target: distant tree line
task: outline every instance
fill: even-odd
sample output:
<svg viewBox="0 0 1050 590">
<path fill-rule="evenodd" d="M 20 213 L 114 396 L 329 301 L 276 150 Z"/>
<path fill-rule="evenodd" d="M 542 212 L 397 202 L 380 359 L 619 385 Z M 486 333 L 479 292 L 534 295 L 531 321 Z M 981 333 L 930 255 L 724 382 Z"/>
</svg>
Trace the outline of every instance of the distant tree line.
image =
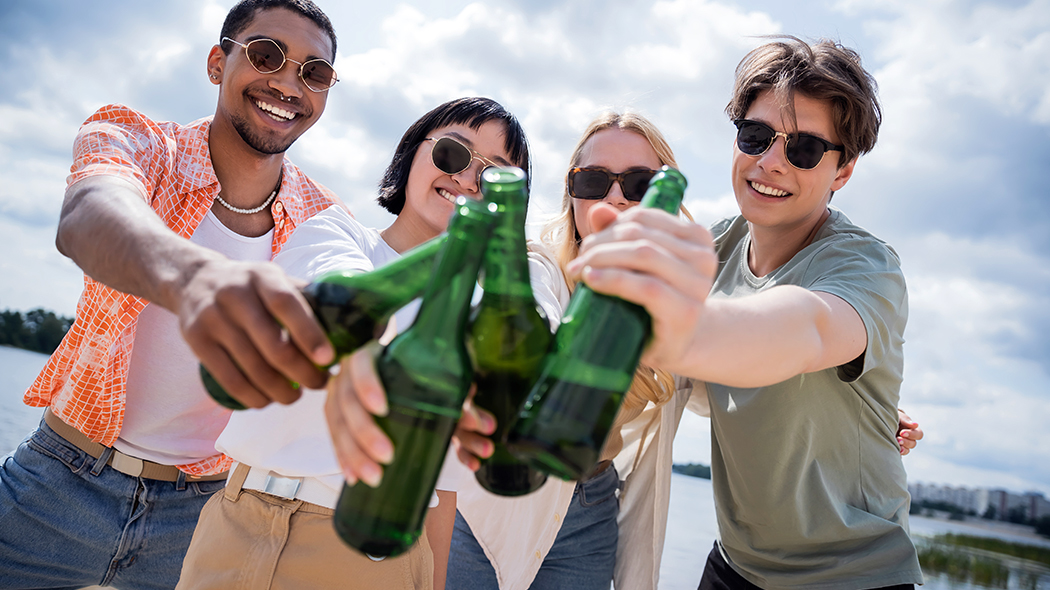
<svg viewBox="0 0 1050 590">
<path fill-rule="evenodd" d="M 711 480 L 711 470 L 709 466 L 701 464 L 672 464 L 672 472 L 681 474 Z"/>
<path fill-rule="evenodd" d="M 53 312 L 39 308 L 24 313 L 8 310 L 0 312 L 0 345 L 6 345 L 47 354 L 51 354 L 57 347 L 73 323 L 73 318 L 58 316 Z"/>
<path fill-rule="evenodd" d="M 940 511 L 949 513 L 949 520 L 964 520 L 964 516 L 977 516 L 976 510 L 966 510 L 952 503 L 942 501 L 926 500 L 912 501 L 909 511 L 910 514 L 921 514 L 923 510 Z M 991 517 L 983 516 L 986 518 L 994 518 L 994 513 Z"/>
</svg>

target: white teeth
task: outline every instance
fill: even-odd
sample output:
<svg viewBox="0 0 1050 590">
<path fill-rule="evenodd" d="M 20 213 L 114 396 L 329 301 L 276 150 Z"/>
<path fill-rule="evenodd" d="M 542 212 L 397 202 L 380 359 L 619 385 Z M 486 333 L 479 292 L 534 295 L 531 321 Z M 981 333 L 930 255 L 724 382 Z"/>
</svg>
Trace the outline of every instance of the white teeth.
<svg viewBox="0 0 1050 590">
<path fill-rule="evenodd" d="M 755 182 L 750 183 L 754 190 L 765 195 L 776 197 L 783 197 L 790 194 L 789 192 L 762 185 Z"/>
<path fill-rule="evenodd" d="M 456 199 L 456 197 L 444 189 L 438 188 L 437 190 L 438 194 L 447 200 L 454 203 Z"/>
<path fill-rule="evenodd" d="M 293 119 L 296 115 L 295 113 L 287 111 L 278 107 L 260 101 L 256 101 L 257 106 L 268 113 L 274 119 L 281 122 L 287 121 Z"/>
</svg>

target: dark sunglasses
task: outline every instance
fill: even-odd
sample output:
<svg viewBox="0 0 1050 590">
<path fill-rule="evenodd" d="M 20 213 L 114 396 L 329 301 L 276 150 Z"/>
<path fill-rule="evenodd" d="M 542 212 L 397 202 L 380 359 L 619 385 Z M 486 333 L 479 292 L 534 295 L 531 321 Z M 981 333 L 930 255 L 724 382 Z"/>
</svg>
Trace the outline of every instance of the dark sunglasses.
<svg viewBox="0 0 1050 590">
<path fill-rule="evenodd" d="M 827 151 L 844 151 L 844 146 L 834 144 L 819 137 L 803 133 L 797 133 L 789 134 L 776 131 L 766 124 L 751 120 L 742 119 L 733 121 L 738 130 L 737 137 L 737 145 L 741 152 L 750 156 L 759 156 L 765 153 L 773 144 L 778 136 L 785 137 L 785 151 L 788 162 L 794 167 L 801 170 L 809 170 L 815 168 L 821 162 L 824 155 Z"/>
<path fill-rule="evenodd" d="M 498 167 L 498 165 L 455 139 L 450 137 L 432 138 L 426 138 L 426 141 L 434 141 L 435 144 L 431 152 L 432 162 L 441 172 L 451 175 L 458 174 L 469 168 L 475 158 L 483 164 L 477 172 L 476 185 L 480 187 L 482 173 L 490 167 Z"/>
<path fill-rule="evenodd" d="M 228 37 L 223 37 L 222 42 L 229 41 L 243 47 L 249 63 L 261 74 L 272 74 L 282 69 L 287 61 L 299 65 L 299 76 L 308 89 L 314 92 L 322 92 L 332 87 L 338 80 L 335 69 L 328 61 L 319 58 L 301 62 L 287 58 L 279 45 L 273 40 L 264 38 L 252 40 L 246 44 L 239 42 Z"/>
<path fill-rule="evenodd" d="M 575 198 L 591 200 L 599 200 L 605 198 L 614 182 L 619 182 L 624 197 L 630 201 L 641 201 L 648 188 L 650 181 L 657 171 L 653 170 L 632 170 L 616 174 L 601 168 L 577 167 L 569 171 L 567 181 L 569 195 Z"/>
</svg>

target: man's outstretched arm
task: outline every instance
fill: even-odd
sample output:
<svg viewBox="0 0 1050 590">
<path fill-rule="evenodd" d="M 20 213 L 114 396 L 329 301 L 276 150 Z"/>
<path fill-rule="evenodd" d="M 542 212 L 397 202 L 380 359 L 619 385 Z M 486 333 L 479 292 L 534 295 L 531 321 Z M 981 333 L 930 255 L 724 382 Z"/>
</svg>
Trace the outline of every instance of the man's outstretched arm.
<svg viewBox="0 0 1050 590">
<path fill-rule="evenodd" d="M 652 316 L 653 336 L 642 362 L 682 375 L 736 387 L 756 387 L 776 383 L 796 375 L 846 364 L 864 353 L 867 335 L 860 316 L 848 303 L 834 295 L 792 286 L 781 286 L 753 296 L 736 299 L 708 299 L 718 265 L 711 235 L 705 228 L 659 211 L 636 208 L 619 214 L 612 208 L 595 206 L 590 211 L 592 226 L 602 230 L 586 238 L 580 255 L 566 270 L 581 277 L 591 288 L 643 305 Z"/>
<path fill-rule="evenodd" d="M 89 277 L 117 290 L 139 296 L 167 309 L 178 317 L 184 339 L 206 367 L 233 397 L 250 407 L 261 407 L 272 401 L 287 403 L 299 398 L 290 380 L 316 389 L 324 386 L 327 375 L 316 366 L 331 363 L 334 352 L 295 284 L 275 264 L 232 261 L 215 251 L 196 245 L 172 232 L 146 203 L 137 187 L 115 176 L 95 176 L 78 181 L 66 190 L 56 241 L 59 251 L 74 260 Z"/>
</svg>

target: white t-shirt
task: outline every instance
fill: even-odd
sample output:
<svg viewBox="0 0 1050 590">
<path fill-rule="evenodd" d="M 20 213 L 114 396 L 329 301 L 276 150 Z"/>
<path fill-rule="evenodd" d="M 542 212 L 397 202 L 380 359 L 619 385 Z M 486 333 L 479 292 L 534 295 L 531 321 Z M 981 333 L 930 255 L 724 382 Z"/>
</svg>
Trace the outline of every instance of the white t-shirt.
<svg viewBox="0 0 1050 590">
<path fill-rule="evenodd" d="M 120 434 L 114 445 L 117 450 L 132 456 L 168 465 L 195 463 L 216 455 L 215 440 L 226 424 L 231 412 L 215 403 L 206 392 L 198 375 L 198 360 L 180 334 L 177 315 L 155 304 L 149 304 L 142 311 L 137 321 L 127 383 L 125 415 Z M 234 260 L 247 261 L 270 261 L 273 230 L 259 237 L 242 236 L 226 227 L 209 211 L 190 239 L 192 243 L 217 251 Z"/>
<path fill-rule="evenodd" d="M 289 477 L 314 477 L 332 489 L 334 498 L 338 496 L 344 481 L 332 444 L 324 413 L 327 391 L 304 389 L 300 399 L 291 405 L 271 404 L 261 409 L 251 409 L 235 412 L 218 438 L 215 447 L 238 462 Z M 335 270 L 366 272 L 399 258 L 399 254 L 384 241 L 377 230 L 364 227 L 341 207 L 333 206 L 298 226 L 274 260 L 291 276 L 309 281 L 322 274 Z M 401 328 L 409 326 L 418 308 L 418 304 L 409 306 L 395 314 L 395 321 Z"/>
</svg>

